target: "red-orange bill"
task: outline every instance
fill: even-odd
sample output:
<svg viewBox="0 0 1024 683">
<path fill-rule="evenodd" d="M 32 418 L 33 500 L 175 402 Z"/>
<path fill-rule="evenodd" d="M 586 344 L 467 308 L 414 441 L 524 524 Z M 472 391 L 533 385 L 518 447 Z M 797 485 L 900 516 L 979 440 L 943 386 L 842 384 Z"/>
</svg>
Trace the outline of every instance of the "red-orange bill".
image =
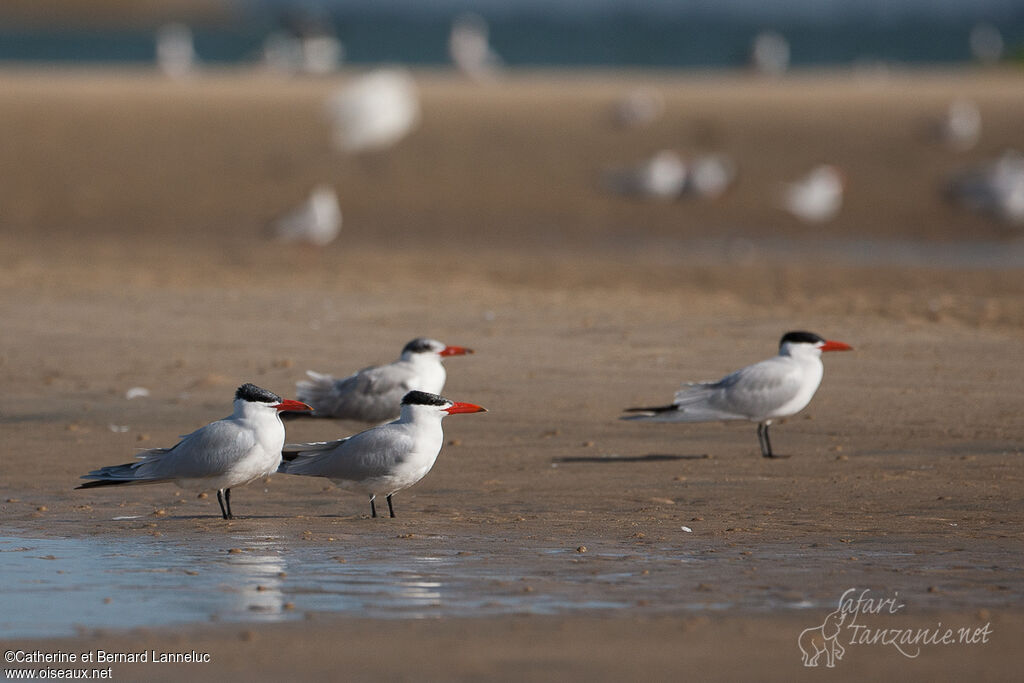
<svg viewBox="0 0 1024 683">
<path fill-rule="evenodd" d="M 475 352 L 471 349 L 460 346 L 448 346 L 439 353 L 440 356 L 449 356 L 471 354 Z"/>
<path fill-rule="evenodd" d="M 274 407 L 280 412 L 293 411 L 311 411 L 312 407 L 302 402 L 289 399 L 284 399 Z"/>
<path fill-rule="evenodd" d="M 853 347 L 843 342 L 831 340 L 826 340 L 824 345 L 820 348 L 822 352 L 829 351 L 845 351 L 853 349 Z"/>
<path fill-rule="evenodd" d="M 454 402 L 454 404 L 445 410 L 448 414 L 465 413 L 487 412 L 485 408 L 475 404 L 460 402 Z"/>
</svg>

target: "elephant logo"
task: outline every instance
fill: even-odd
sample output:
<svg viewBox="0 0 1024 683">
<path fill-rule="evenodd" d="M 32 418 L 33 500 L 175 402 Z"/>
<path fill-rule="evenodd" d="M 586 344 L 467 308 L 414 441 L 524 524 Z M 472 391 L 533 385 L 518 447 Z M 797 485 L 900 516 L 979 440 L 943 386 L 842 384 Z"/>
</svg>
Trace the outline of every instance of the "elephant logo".
<svg viewBox="0 0 1024 683">
<path fill-rule="evenodd" d="M 843 657 L 845 650 L 838 641 L 846 615 L 842 610 L 838 609 L 828 615 L 820 626 L 805 629 L 798 637 L 798 644 L 803 656 L 803 665 L 807 667 L 818 667 L 821 654 L 825 654 L 825 665 L 830 668 L 834 668 L 835 662 Z"/>
</svg>

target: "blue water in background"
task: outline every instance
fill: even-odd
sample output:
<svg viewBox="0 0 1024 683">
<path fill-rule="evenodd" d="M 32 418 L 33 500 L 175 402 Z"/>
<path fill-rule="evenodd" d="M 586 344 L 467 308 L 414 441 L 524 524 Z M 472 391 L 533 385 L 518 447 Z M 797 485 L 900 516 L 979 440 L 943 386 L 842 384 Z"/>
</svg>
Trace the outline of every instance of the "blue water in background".
<svg viewBox="0 0 1024 683">
<path fill-rule="evenodd" d="M 876 62 L 917 64 L 970 62 L 968 35 L 979 21 L 989 21 L 1001 31 L 1009 56 L 1019 55 L 1024 41 L 1024 0 L 977 0 L 957 4 L 940 0 L 863 0 L 857 3 L 799 0 L 771 3 L 748 0 L 650 0 L 644 3 L 621 0 L 506 0 L 438 0 L 434 2 L 350 0 L 299 2 L 292 0 L 263 0 L 238 5 L 241 9 L 231 21 L 193 27 L 197 53 L 202 62 L 225 65 L 257 61 L 265 37 L 278 26 L 282 17 L 301 11 L 331 27 L 345 45 L 347 63 L 359 64 L 390 62 L 429 66 L 447 64 L 447 38 L 452 19 L 464 10 L 475 10 L 489 21 L 492 45 L 510 67 L 582 67 L 729 68 L 745 65 L 753 37 L 765 28 L 781 32 L 790 42 L 793 67 L 849 65 Z M 148 63 L 154 59 L 153 28 L 16 26 L 0 24 L 0 61 L 110 63 Z"/>
</svg>

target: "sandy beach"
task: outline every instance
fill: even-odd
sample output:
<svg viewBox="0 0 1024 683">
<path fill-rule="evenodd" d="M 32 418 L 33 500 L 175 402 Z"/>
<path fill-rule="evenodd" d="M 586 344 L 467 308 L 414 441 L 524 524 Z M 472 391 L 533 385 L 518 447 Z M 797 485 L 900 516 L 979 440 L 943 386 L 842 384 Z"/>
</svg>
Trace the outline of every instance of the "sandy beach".
<svg viewBox="0 0 1024 683">
<path fill-rule="evenodd" d="M 144 70 L 1 70 L 0 284 L 2 288 L 0 509 L 8 559 L 38 538 L 198 549 L 186 569 L 207 577 L 227 555 L 253 556 L 257 538 L 285 561 L 272 619 L 82 627 L 64 637 L 5 638 L 4 651 L 208 651 L 208 664 L 110 664 L 119 680 L 220 680 L 236 674 L 254 680 L 454 680 L 793 679 L 817 672 L 802 665 L 798 637 L 823 622 L 849 588 L 902 601 L 897 614 L 863 615 L 864 623 L 893 629 L 990 626 L 985 643 L 927 646 L 914 659 L 882 644 L 851 644 L 830 674 L 845 680 L 872 678 L 1008 680 L 1019 670 L 1024 608 L 1019 549 L 1024 518 L 1023 413 L 1024 260 L 1020 230 L 944 203 L 939 190 L 950 172 L 1023 145 L 1024 87 L 1017 71 L 895 72 L 884 78 L 813 72 L 771 82 L 738 75 L 537 72 L 477 86 L 440 71 L 416 72 L 424 113 L 421 127 L 387 153 L 351 158 L 332 150 L 322 101 L 352 75 L 287 81 L 244 71 L 223 71 L 173 83 Z M 234 388 L 248 380 L 290 398 L 307 368 L 337 374 L 392 360 L 406 341 L 421 334 L 475 348 L 474 356 L 449 360 L 446 395 L 490 410 L 445 420 L 446 446 L 426 479 L 395 497 L 397 519 L 371 519 L 366 501 L 319 480 L 280 475 L 232 492 L 235 521 L 221 521 L 215 501 L 163 486 L 74 491 L 82 473 L 130 459 L 137 448 L 173 445 L 179 436 L 228 413 Z M 806 411 L 773 427 L 774 446 L 791 458 L 771 462 L 759 457 L 754 424 L 638 424 L 617 420 L 626 406 L 667 403 L 683 381 L 709 380 L 775 353 L 782 332 L 804 328 L 854 345 L 853 353 L 827 354 L 823 385 Z M 320 554 L 360 563 L 440 555 L 472 587 L 441 598 L 434 615 L 323 609 L 291 579 Z M 668 146 L 684 154 L 727 151 L 741 169 L 736 187 L 717 201 L 647 202 L 604 194 L 597 183 L 602 167 L 636 161 Z M 849 180 L 843 211 L 826 225 L 806 226 L 777 208 L 778 187 L 820 161 L 841 164 Z M 274 243 L 267 224 L 324 181 L 337 190 L 345 220 L 339 240 L 323 248 Z M 985 129 L 976 149 L 954 153 L 929 138 L 929 127 L 956 96 L 977 101 Z M 666 115 L 645 129 L 617 130 L 607 114 L 618 97 L 641 84 L 665 95 Z M 342 421 L 290 422 L 288 441 L 337 439 L 362 427 Z M 108 612 L 137 600 L 110 578 Z M 480 584 L 490 592 L 478 614 L 464 596 Z M 547 596 L 569 596 L 559 608 L 530 609 Z M 7 568 L 3 580 L 16 588 L 25 573 Z M 146 387 L 149 397 L 127 400 L 131 387 Z M 45 572 L 63 558 L 36 560 Z"/>
</svg>

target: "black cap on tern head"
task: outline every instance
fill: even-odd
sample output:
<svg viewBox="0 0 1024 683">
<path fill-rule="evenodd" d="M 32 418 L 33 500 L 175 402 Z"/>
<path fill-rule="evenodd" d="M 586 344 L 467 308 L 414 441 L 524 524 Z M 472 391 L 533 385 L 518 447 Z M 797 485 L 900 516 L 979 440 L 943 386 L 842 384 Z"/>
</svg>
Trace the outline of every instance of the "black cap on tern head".
<svg viewBox="0 0 1024 683">
<path fill-rule="evenodd" d="M 402 405 L 424 405 L 443 406 L 452 403 L 448 400 L 435 394 L 414 390 L 407 393 L 402 400 Z"/>
<path fill-rule="evenodd" d="M 235 396 L 236 400 L 240 399 L 252 402 L 272 403 L 277 404 L 282 402 L 281 397 L 269 391 L 250 383 L 247 383 L 240 386 L 237 390 Z"/>
<path fill-rule="evenodd" d="M 783 335 L 780 341 L 780 347 L 786 343 L 801 343 L 816 344 L 823 343 L 827 340 L 814 333 L 805 331 L 790 331 Z"/>
<path fill-rule="evenodd" d="M 437 347 L 439 343 L 432 339 L 420 337 L 412 340 L 406 344 L 401 353 L 418 353 L 436 351 L 440 350 Z"/>
</svg>

